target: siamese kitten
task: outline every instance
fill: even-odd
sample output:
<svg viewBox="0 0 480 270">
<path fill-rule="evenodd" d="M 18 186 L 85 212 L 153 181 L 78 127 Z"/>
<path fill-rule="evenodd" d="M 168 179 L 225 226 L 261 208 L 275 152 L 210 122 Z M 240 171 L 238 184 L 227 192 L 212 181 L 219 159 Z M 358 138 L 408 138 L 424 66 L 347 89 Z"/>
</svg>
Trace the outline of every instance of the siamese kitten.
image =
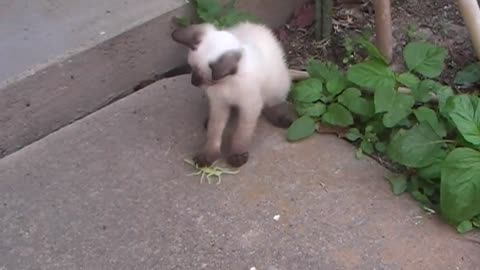
<svg viewBox="0 0 480 270">
<path fill-rule="evenodd" d="M 198 166 L 209 166 L 221 156 L 222 135 L 230 115 L 231 108 L 238 109 L 238 125 L 234 133 L 230 152 L 227 157 L 227 162 L 234 167 L 240 167 L 248 161 L 249 155 L 249 148 L 259 116 L 263 114 L 274 126 L 285 128 L 289 127 L 292 121 L 287 115 L 286 100 L 291 84 L 291 79 L 282 48 L 270 29 L 263 25 L 246 22 L 221 31 L 211 24 L 198 24 L 179 29 L 172 33 L 173 40 L 189 48 L 188 63 L 192 70 L 191 80 L 192 84 L 205 90 L 209 101 L 209 116 L 207 124 L 207 140 L 203 149 L 193 159 Z"/>
</svg>

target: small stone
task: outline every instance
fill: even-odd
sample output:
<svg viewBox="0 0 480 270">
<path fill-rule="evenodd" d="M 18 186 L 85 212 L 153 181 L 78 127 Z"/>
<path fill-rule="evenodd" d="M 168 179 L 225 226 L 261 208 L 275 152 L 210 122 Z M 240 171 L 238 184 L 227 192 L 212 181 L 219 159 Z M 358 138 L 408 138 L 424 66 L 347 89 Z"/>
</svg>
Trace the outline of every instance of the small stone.
<svg viewBox="0 0 480 270">
<path fill-rule="evenodd" d="M 276 215 L 272 218 L 276 221 L 279 221 L 280 217 L 280 215 Z"/>
</svg>

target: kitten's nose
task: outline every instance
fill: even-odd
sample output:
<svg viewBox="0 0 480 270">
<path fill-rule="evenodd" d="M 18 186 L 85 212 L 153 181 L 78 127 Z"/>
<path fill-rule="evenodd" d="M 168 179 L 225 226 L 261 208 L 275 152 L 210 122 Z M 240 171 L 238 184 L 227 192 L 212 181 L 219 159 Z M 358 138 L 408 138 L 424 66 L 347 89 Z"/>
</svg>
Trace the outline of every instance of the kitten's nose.
<svg viewBox="0 0 480 270">
<path fill-rule="evenodd" d="M 200 86 L 202 83 L 202 77 L 197 74 L 199 73 L 193 72 L 192 74 L 191 81 L 192 85 L 196 86 Z"/>
</svg>

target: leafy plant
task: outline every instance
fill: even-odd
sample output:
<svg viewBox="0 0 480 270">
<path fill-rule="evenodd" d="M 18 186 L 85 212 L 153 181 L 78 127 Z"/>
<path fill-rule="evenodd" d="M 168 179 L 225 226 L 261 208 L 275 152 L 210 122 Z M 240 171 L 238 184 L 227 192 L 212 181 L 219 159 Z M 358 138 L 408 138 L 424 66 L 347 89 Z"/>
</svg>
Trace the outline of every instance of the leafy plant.
<svg viewBox="0 0 480 270">
<path fill-rule="evenodd" d="M 255 21 L 258 19 L 251 14 L 239 11 L 235 8 L 236 0 L 228 0 L 223 6 L 219 0 L 190 0 L 195 9 L 196 13 L 201 21 L 211 23 L 218 27 L 229 27 L 243 21 Z M 186 18 L 177 18 L 177 22 L 181 25 L 185 26 L 191 24 L 190 20 Z"/>
<path fill-rule="evenodd" d="M 317 122 L 326 125 L 349 129 L 344 138 L 358 146 L 357 156 L 368 155 L 379 155 L 402 167 L 405 173 L 388 176 L 394 195 L 408 193 L 428 211 L 434 213 L 438 212 L 462 234 L 480 226 L 480 100 L 477 96 L 463 95 L 455 95 L 451 88 L 436 81 L 443 71 L 447 51 L 434 45 L 423 42 L 412 42 L 406 45 L 403 52 L 406 68 L 405 72 L 397 74 L 390 69 L 376 47 L 365 39 L 360 39 L 354 42 L 368 54 L 364 61 L 352 65 L 344 72 L 332 63 L 324 63 L 314 60 L 309 61 L 307 68 L 310 78 L 294 84 L 290 94 L 290 100 L 294 103 L 299 117 L 288 130 L 288 139 L 293 142 L 304 139 L 314 134 Z M 456 84 L 474 83 L 480 80 L 480 72 L 474 64 L 457 74 Z"/>
</svg>

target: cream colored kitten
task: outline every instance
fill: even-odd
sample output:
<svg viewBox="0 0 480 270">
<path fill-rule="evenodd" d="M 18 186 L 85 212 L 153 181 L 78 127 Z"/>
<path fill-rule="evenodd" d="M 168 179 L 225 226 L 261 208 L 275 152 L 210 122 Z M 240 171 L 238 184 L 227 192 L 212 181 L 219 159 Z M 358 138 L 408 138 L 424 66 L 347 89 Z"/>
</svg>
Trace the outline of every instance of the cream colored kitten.
<svg viewBox="0 0 480 270">
<path fill-rule="evenodd" d="M 233 136 L 231 151 L 226 160 L 231 166 L 240 167 L 248 161 L 248 150 L 259 117 L 262 113 L 275 126 L 286 128 L 292 123 L 287 116 L 284 105 L 291 85 L 291 80 L 282 47 L 269 28 L 263 25 L 245 22 L 225 30 L 220 30 L 209 24 L 198 24 L 179 29 L 172 33 L 172 38 L 177 42 L 189 47 L 188 62 L 192 69 L 191 83 L 205 90 L 209 100 L 210 109 L 207 130 L 207 141 L 202 151 L 194 157 L 194 161 L 200 166 L 209 166 L 220 157 L 221 151 L 222 135 L 230 115 L 231 107 L 239 110 L 238 126 Z"/>
</svg>

